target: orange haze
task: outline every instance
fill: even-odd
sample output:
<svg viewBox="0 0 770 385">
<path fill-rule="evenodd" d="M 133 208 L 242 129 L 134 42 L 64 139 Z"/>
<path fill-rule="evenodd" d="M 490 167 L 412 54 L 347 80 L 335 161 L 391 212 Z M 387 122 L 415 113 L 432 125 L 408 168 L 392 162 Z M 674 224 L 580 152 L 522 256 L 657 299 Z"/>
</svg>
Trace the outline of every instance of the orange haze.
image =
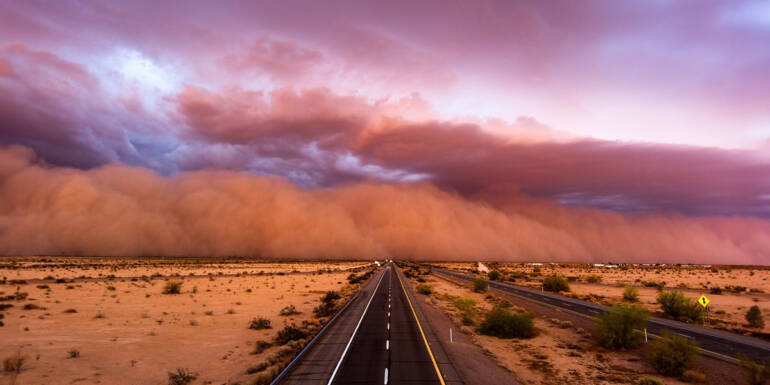
<svg viewBox="0 0 770 385">
<path fill-rule="evenodd" d="M 33 152 L 23 147 L 0 148 L 0 254 L 51 254 L 137 256 L 155 255 L 222 256 L 238 255 L 283 258 L 380 258 L 386 256 L 415 259 L 601 261 L 765 264 L 770 262 L 770 222 L 762 219 L 649 215 L 629 216 L 600 210 L 572 208 L 512 195 L 506 203 L 491 204 L 484 200 L 470 200 L 426 184 L 360 184 L 330 189 L 306 190 L 278 179 L 231 172 L 186 172 L 165 178 L 145 169 L 119 165 L 106 166 L 86 171 L 37 164 Z"/>
</svg>

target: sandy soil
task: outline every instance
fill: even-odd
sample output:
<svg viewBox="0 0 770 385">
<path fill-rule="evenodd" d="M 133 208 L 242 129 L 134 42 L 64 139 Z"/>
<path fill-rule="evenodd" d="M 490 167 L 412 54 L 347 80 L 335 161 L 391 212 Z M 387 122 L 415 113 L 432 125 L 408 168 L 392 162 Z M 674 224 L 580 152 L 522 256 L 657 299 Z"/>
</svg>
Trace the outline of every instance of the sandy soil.
<svg viewBox="0 0 770 385">
<path fill-rule="evenodd" d="M 660 306 L 656 301 L 659 290 L 653 287 L 646 287 L 644 282 L 665 282 L 664 290 L 680 291 L 696 300 L 703 294 L 710 300 L 709 307 L 710 322 L 707 326 L 720 328 L 740 333 L 761 332 L 770 334 L 770 319 L 766 319 L 766 327 L 760 330 L 748 326 L 744 316 L 752 305 L 757 305 L 765 316 L 770 315 L 770 269 L 763 267 L 725 267 L 677 266 L 673 265 L 661 266 L 645 266 L 641 265 L 611 268 L 572 264 L 553 265 L 549 264 L 516 264 L 498 264 L 493 267 L 508 274 L 519 274 L 525 277 L 518 277 L 511 283 L 539 289 L 543 275 L 561 275 L 570 279 L 570 290 L 579 298 L 606 304 L 622 302 L 622 293 L 626 285 L 633 286 L 639 290 L 641 304 L 654 313 L 661 315 Z M 476 263 L 446 263 L 441 266 L 466 272 L 477 267 Z M 596 275 L 602 277 L 599 283 L 586 283 L 588 275 Z M 712 294 L 712 288 L 722 288 L 721 294 Z"/>
<path fill-rule="evenodd" d="M 474 318 L 478 324 L 484 313 L 502 300 L 491 294 L 482 294 L 471 291 L 464 285 L 454 283 L 444 279 L 428 277 L 426 282 L 434 287 L 434 292 L 427 301 L 431 305 L 438 306 L 452 318 L 459 330 L 468 335 L 501 365 L 507 369 L 523 384 L 554 384 L 577 383 L 604 384 L 636 384 L 641 377 L 657 378 L 667 384 L 685 384 L 677 380 L 656 375 L 651 367 L 634 352 L 608 351 L 598 346 L 588 331 L 574 326 L 571 322 L 554 318 L 538 316 L 534 321 L 539 333 L 536 337 L 528 339 L 503 339 L 477 334 L 472 327 L 462 325 L 460 314 L 452 304 L 451 297 L 474 298 L 478 310 Z M 518 311 L 530 310 L 513 305 L 513 310 Z"/>
<path fill-rule="evenodd" d="M 0 279 L 15 280 L 92 278 L 146 276 L 160 275 L 164 276 L 181 275 L 197 275 L 220 274 L 224 275 L 287 272 L 309 272 L 324 269 L 340 270 L 349 269 L 362 265 L 362 261 L 296 262 L 262 262 L 251 260 L 221 260 L 171 259 L 86 258 L 41 258 L 0 258 Z"/>
<path fill-rule="evenodd" d="M 15 305 L 3 312 L 5 326 L 0 328 L 0 359 L 19 352 L 28 359 L 17 378 L 7 373 L 0 374 L 0 383 L 37 384 L 165 384 L 169 382 L 167 372 L 186 367 L 200 375 L 194 384 L 223 384 L 246 383 L 255 376 L 244 374 L 248 367 L 262 362 L 281 347 L 272 347 L 259 354 L 251 354 L 257 340 L 270 341 L 285 324 L 298 324 L 313 317 L 312 309 L 320 303 L 321 296 L 328 290 L 354 291 L 349 287 L 345 288 L 349 271 L 307 275 L 281 275 L 185 278 L 181 295 L 161 295 L 165 280 L 107 280 L 61 284 L 51 283 L 38 287 L 34 284 L 20 285 L 0 285 L 3 295 L 13 294 L 17 291 L 29 293 L 25 300 L 3 302 Z M 271 320 L 272 329 L 256 330 L 248 328 L 249 321 L 257 316 Z M 304 264 L 279 265 L 288 270 L 315 270 L 318 263 Z M 294 305 L 300 314 L 280 317 L 279 312 L 287 305 Z M 277 269 L 252 263 L 250 268 L 264 270 Z M 69 358 L 71 349 L 79 350 L 79 358 Z M 39 306 L 39 309 L 24 310 L 25 305 Z M 57 276 L 63 276 L 63 271 L 52 271 Z M 213 270 L 209 265 L 201 270 Z"/>
</svg>

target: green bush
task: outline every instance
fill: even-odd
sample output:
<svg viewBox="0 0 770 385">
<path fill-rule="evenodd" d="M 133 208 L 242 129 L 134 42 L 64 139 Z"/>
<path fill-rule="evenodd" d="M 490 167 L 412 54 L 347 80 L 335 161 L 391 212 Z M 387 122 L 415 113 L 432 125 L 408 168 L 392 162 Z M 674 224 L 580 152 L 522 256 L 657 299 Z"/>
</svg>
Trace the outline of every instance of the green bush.
<svg viewBox="0 0 770 385">
<path fill-rule="evenodd" d="M 647 378 L 642 378 L 638 383 L 638 385 L 664 385 L 661 381 L 653 378 L 645 377 Z"/>
<path fill-rule="evenodd" d="M 747 385 L 762 385 L 766 383 L 766 381 L 770 379 L 770 363 L 766 362 L 762 364 L 754 361 L 743 355 L 739 355 L 739 365 L 743 373 L 744 380 Z"/>
<path fill-rule="evenodd" d="M 683 372 L 691 367 L 699 351 L 697 344 L 684 337 L 675 335 L 666 330 L 663 334 L 661 338 L 652 343 L 650 358 L 651 365 L 655 368 L 658 373 L 669 376 L 681 376 Z"/>
<path fill-rule="evenodd" d="M 476 292 L 484 292 L 488 290 L 488 285 L 489 287 L 488 281 L 481 278 L 477 278 L 473 280 L 473 290 Z"/>
<path fill-rule="evenodd" d="M 746 313 L 745 318 L 751 327 L 758 328 L 760 329 L 764 327 L 764 320 L 760 309 L 757 305 L 753 305 Z"/>
<path fill-rule="evenodd" d="M 502 277 L 502 273 L 496 270 L 493 270 L 488 273 L 488 278 L 491 280 L 495 281 L 499 281 Z"/>
<path fill-rule="evenodd" d="M 496 307 L 486 315 L 484 320 L 478 328 L 477 331 L 482 334 L 494 336 L 502 338 L 528 338 L 534 336 L 534 332 L 533 315 L 529 313 L 514 313 L 507 309 L 502 307 Z"/>
<path fill-rule="evenodd" d="M 589 283 L 599 283 L 602 281 L 602 277 L 600 275 L 594 274 L 590 274 L 585 277 L 585 281 Z"/>
<path fill-rule="evenodd" d="M 622 297 L 623 301 L 630 302 L 638 302 L 639 300 L 639 291 L 636 287 L 632 286 L 626 286 L 623 292 Z"/>
<path fill-rule="evenodd" d="M 703 311 L 701 305 L 696 302 L 695 300 L 685 296 L 682 292 L 674 291 L 668 291 L 666 292 L 660 292 L 657 297 L 657 301 L 666 315 L 678 320 L 688 322 L 698 322 L 702 320 L 703 316 Z"/>
<path fill-rule="evenodd" d="M 641 341 L 641 334 L 639 330 L 645 328 L 649 317 L 648 312 L 642 307 L 637 305 L 623 304 L 619 304 L 613 306 L 595 319 L 597 329 L 600 336 L 601 343 L 604 347 L 614 349 L 636 347 Z"/>
<path fill-rule="evenodd" d="M 180 294 L 183 283 L 182 281 L 167 281 L 163 289 L 162 293 L 165 294 Z"/>
<path fill-rule="evenodd" d="M 564 277 L 558 276 L 548 276 L 543 279 L 543 289 L 549 291 L 555 292 L 566 291 L 570 291 L 570 287 L 568 281 Z"/>
<path fill-rule="evenodd" d="M 417 285 L 416 286 L 416 291 L 420 294 L 429 295 L 431 294 L 433 289 L 431 285 L 425 284 L 419 284 Z"/>
</svg>

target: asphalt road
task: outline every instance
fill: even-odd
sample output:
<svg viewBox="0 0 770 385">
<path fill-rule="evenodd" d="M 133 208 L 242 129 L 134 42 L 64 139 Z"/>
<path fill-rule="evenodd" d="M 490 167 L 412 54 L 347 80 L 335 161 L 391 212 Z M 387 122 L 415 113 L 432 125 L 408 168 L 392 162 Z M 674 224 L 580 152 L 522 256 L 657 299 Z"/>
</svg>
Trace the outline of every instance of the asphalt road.
<svg viewBox="0 0 770 385">
<path fill-rule="evenodd" d="M 647 327 L 648 334 L 661 335 L 664 329 L 696 341 L 704 354 L 733 363 L 740 354 L 750 357 L 755 360 L 770 361 L 770 343 L 760 339 L 735 334 L 723 331 L 656 317 L 651 317 Z M 600 314 L 609 307 L 606 306 L 570 298 L 559 295 L 502 283 L 490 281 L 490 287 L 496 289 L 573 312 L 592 317 Z M 446 275 L 463 280 L 470 281 L 475 278 L 461 273 L 433 267 L 431 269 Z"/>
<path fill-rule="evenodd" d="M 388 265 L 385 270 L 383 279 L 357 334 L 353 338 L 351 346 L 334 380 L 333 384 L 395 384 L 399 385 L 420 384 L 440 384 L 438 377 L 400 283 L 392 265 Z"/>
<path fill-rule="evenodd" d="M 438 375 L 423 338 L 393 265 L 389 264 L 372 277 L 348 308 L 308 350 L 297 362 L 279 383 L 283 384 L 370 384 L 425 385 L 440 384 Z"/>
</svg>

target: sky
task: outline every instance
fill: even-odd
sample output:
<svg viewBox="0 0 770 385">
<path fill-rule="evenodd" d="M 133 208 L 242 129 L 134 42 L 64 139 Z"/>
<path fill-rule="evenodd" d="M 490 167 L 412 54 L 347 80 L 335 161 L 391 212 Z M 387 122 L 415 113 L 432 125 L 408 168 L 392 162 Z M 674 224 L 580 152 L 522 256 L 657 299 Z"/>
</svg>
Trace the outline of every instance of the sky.
<svg viewBox="0 0 770 385">
<path fill-rule="evenodd" d="M 770 30 L 770 7 L 765 1 L 398 1 L 382 2 L 336 1 L 116 2 L 110 1 L 0 2 L 0 161 L 0 253 L 134 255 L 248 255 L 294 257 L 401 255 L 422 258 L 601 261 L 609 260 L 770 264 Z M 119 208 L 133 206 L 132 217 Z M 230 226 L 219 222 L 235 216 Z"/>
</svg>

